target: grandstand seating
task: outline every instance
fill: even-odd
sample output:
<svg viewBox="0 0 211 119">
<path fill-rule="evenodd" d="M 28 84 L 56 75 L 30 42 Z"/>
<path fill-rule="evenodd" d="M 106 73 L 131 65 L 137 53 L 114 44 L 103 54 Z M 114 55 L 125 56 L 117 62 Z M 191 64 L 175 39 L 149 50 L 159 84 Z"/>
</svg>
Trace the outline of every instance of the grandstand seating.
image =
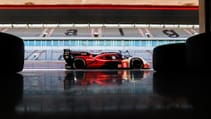
<svg viewBox="0 0 211 119">
<path fill-rule="evenodd" d="M 25 25 L 17 24 L 4 24 L 0 26 L 0 31 L 6 33 L 13 34 L 20 37 L 24 40 L 25 48 L 25 60 L 40 60 L 51 60 L 57 61 L 61 60 L 62 49 L 66 48 L 70 48 L 74 50 L 78 49 L 83 50 L 96 50 L 100 48 L 104 50 L 110 50 L 108 49 L 119 50 L 130 50 L 131 53 L 149 50 L 150 52 L 139 53 L 135 55 L 144 56 L 150 63 L 152 59 L 152 48 L 158 45 L 166 44 L 171 43 L 184 43 L 188 37 L 195 35 L 199 30 L 198 25 L 172 25 L 140 24 L 23 24 Z M 167 35 L 162 31 L 167 30 Z M 179 36 L 175 37 L 174 31 Z M 70 33 L 75 32 L 74 36 Z M 66 34 L 68 31 L 70 34 Z M 94 36 L 97 34 L 97 37 Z"/>
<path fill-rule="evenodd" d="M 133 28 L 123 28 L 124 33 L 125 35 L 123 36 L 128 37 L 141 37 L 141 35 L 138 31 L 137 29 Z"/>
<path fill-rule="evenodd" d="M 42 28 L 6 28 L 8 29 L 4 32 L 11 34 L 13 34 L 17 36 L 24 37 L 37 37 L 41 36 L 41 34 L 43 30 Z"/>
<path fill-rule="evenodd" d="M 195 25 L 183 27 L 179 27 L 179 25 L 175 26 L 160 25 L 159 27 L 154 25 L 149 26 L 151 25 L 135 26 L 127 26 L 127 27 L 119 25 L 115 26 L 104 26 L 100 25 L 96 26 L 93 25 L 77 26 L 78 25 L 66 27 L 57 25 L 50 25 L 52 26 L 46 25 L 41 25 L 37 27 L 27 26 L 23 27 L 11 25 L 12 26 L 0 26 L 0 31 L 8 33 L 13 34 L 20 37 L 39 37 L 43 35 L 44 33 L 48 33 L 46 37 L 70 37 L 70 35 L 65 35 L 65 34 L 69 29 L 73 29 L 77 30 L 77 35 L 74 35 L 74 37 L 92 37 L 94 32 L 99 32 L 100 36 L 105 37 L 145 37 L 146 33 L 150 34 L 150 37 L 157 38 L 169 38 L 169 36 L 162 32 L 165 30 L 171 30 L 178 34 L 179 34 L 178 38 L 187 38 L 198 33 L 199 29 L 198 27 L 195 27 Z M 123 34 L 123 35 L 120 34 L 124 33 Z"/>
<path fill-rule="evenodd" d="M 102 31 L 102 36 L 105 37 L 121 37 L 121 35 L 118 29 L 119 28 L 103 28 Z"/>
</svg>

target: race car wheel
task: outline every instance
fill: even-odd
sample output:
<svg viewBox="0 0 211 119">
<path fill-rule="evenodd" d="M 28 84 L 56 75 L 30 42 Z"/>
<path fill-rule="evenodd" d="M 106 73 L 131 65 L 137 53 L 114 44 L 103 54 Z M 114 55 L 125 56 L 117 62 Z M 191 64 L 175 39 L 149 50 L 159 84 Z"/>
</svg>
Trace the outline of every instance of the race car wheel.
<svg viewBox="0 0 211 119">
<path fill-rule="evenodd" d="M 73 67 L 75 69 L 84 69 L 86 66 L 86 64 L 84 60 L 85 59 L 77 58 L 75 60 L 74 58 Z"/>
<path fill-rule="evenodd" d="M 130 68 L 133 69 L 138 69 L 143 68 L 143 61 L 139 58 L 133 58 L 132 60 L 131 58 L 130 64 Z"/>
</svg>

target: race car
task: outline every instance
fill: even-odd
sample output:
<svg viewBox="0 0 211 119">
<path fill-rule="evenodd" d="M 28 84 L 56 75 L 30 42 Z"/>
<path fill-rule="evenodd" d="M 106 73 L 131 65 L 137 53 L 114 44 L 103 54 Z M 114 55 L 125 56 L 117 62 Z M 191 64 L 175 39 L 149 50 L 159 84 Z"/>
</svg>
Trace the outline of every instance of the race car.
<svg viewBox="0 0 211 119">
<path fill-rule="evenodd" d="M 71 69 L 69 68 L 76 69 L 80 69 L 93 68 L 97 68 L 116 69 L 121 65 L 122 58 L 119 54 L 110 52 L 111 53 L 107 53 L 93 54 L 89 52 L 77 51 L 72 51 L 68 49 L 64 49 L 64 54 L 63 56 L 66 62 L 66 69 Z"/>
<path fill-rule="evenodd" d="M 117 85 L 121 84 L 123 79 L 122 80 L 122 75 L 120 74 L 118 70 L 110 71 L 105 71 L 89 70 L 85 70 L 81 71 L 65 72 L 66 74 L 64 82 L 65 86 L 66 87 L 70 87 L 76 85 L 80 86 L 97 85 L 104 86 L 113 85 Z"/>
<path fill-rule="evenodd" d="M 120 52 L 108 52 L 94 53 L 79 51 L 72 51 L 69 49 L 64 49 L 64 52 L 63 57 L 66 63 L 65 68 L 68 69 L 81 69 L 92 68 L 99 69 L 103 68 L 110 69 L 123 69 L 121 68 L 128 69 L 135 69 L 150 68 L 150 65 L 141 57 L 134 57 L 129 55 L 125 55 Z"/>
</svg>

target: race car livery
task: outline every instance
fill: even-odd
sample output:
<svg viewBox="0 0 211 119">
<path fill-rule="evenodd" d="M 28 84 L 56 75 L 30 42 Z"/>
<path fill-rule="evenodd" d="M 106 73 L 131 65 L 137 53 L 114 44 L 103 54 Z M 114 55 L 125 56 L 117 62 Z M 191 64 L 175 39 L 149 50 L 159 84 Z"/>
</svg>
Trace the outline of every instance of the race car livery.
<svg viewBox="0 0 211 119">
<path fill-rule="evenodd" d="M 124 55 L 120 52 L 103 52 L 95 54 L 94 53 L 79 51 L 72 51 L 69 49 L 64 49 L 64 53 L 63 56 L 66 63 L 65 68 L 68 69 L 81 69 L 92 68 L 99 69 L 103 68 L 110 69 L 116 69 L 120 68 L 129 69 L 135 69 L 150 68 L 150 65 L 141 57 L 136 57 L 128 55 Z"/>
</svg>

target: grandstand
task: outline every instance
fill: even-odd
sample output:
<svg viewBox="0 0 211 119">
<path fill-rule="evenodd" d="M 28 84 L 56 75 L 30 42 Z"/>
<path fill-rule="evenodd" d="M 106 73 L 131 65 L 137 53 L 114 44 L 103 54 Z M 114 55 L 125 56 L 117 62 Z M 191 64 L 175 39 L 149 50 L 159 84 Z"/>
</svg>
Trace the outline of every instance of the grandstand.
<svg viewBox="0 0 211 119">
<path fill-rule="evenodd" d="M 92 30 L 99 32 L 100 30 L 106 32 L 104 33 L 109 35 L 106 37 L 112 37 L 112 34 L 119 34 L 119 29 L 123 29 L 127 31 L 133 38 L 134 36 L 133 32 L 138 32 L 135 30 L 141 29 L 145 29 L 144 33 L 145 32 L 153 30 L 160 32 L 159 30 L 172 29 L 174 30 L 175 29 L 182 33 L 184 33 L 185 29 L 189 29 L 196 30 L 195 32 L 198 32 L 199 26 L 200 25 L 187 25 L 181 24 L 183 25 L 177 24 L 130 24 L 0 24 L 0 31 L 3 32 L 11 33 L 17 35 L 21 37 L 37 37 L 41 35 L 41 33 L 45 33 L 43 32 L 50 33 L 48 37 L 52 37 L 52 35 L 58 37 L 64 37 L 65 35 L 64 33 L 69 29 L 75 29 L 80 31 L 79 34 L 84 33 L 88 33 L 87 37 L 88 36 L 89 37 Z M 114 30 L 117 33 L 113 33 Z M 139 34 L 138 36 L 140 37 L 141 35 Z M 77 35 L 80 37 L 81 37 L 81 35 Z"/>
<path fill-rule="evenodd" d="M 198 2 L 190 0 L 192 1 L 175 2 L 160 2 L 156 1 L 156 4 L 151 4 L 151 2 L 147 1 L 150 5 L 144 3 L 130 4 L 123 4 L 116 1 L 117 4 L 93 4 L 87 3 L 86 5 L 81 3 L 69 4 L 57 4 L 49 5 L 50 2 L 42 1 L 43 4 L 36 3 L 39 1 L 34 2 L 36 5 L 24 5 L 24 1 L 17 1 L 22 3 L 20 4 L 13 4 L 14 2 L 5 1 L 5 5 L 0 5 L 0 12 L 1 16 L 0 23 L 0 32 L 11 33 L 24 39 L 25 49 L 25 60 L 29 61 L 33 61 L 37 60 L 42 61 L 62 61 L 63 48 L 69 48 L 72 50 L 81 50 L 92 51 L 128 50 L 133 54 L 143 56 L 151 62 L 151 51 L 155 46 L 163 44 L 184 42 L 187 38 L 198 33 L 199 32 L 198 7 Z M 94 3 L 100 3 L 95 1 Z"/>
<path fill-rule="evenodd" d="M 74 50 L 84 50 L 92 52 L 101 51 L 114 51 L 123 50 L 121 51 L 129 50 L 132 55 L 141 56 L 145 58 L 148 62 L 152 62 L 152 50 L 155 46 L 163 44 L 172 43 L 176 43 L 185 42 L 187 38 L 198 33 L 199 31 L 199 25 L 177 25 L 150 24 L 0 24 L 0 31 L 11 34 L 21 37 L 24 41 L 25 47 L 25 60 L 28 62 L 25 62 L 25 68 L 35 67 L 40 68 L 63 68 L 64 63 L 62 55 L 63 55 L 63 49 L 68 48 Z M 53 64 L 51 61 L 58 62 Z"/>
<path fill-rule="evenodd" d="M 147 61 L 151 62 L 152 57 L 152 50 L 155 46 L 163 44 L 172 43 L 176 43 L 185 42 L 187 38 L 198 33 L 199 31 L 199 25 L 189 25 L 153 24 L 0 24 L 0 31 L 11 34 L 21 37 L 24 41 L 25 47 L 25 60 L 29 61 L 28 65 L 26 61 L 25 67 L 34 67 L 33 63 L 37 65 L 39 64 L 43 67 L 54 67 L 52 63 L 49 62 L 44 64 L 40 61 L 56 61 L 58 65 L 63 62 L 64 63 L 62 55 L 63 55 L 63 49 L 68 48 L 74 50 L 84 50 L 92 52 L 109 51 L 114 51 L 123 50 L 121 51 L 129 50 L 131 54 L 144 57 Z M 39 63 L 35 62 L 30 62 L 33 61 L 39 61 Z M 60 64 L 59 67 L 63 67 Z"/>
</svg>

